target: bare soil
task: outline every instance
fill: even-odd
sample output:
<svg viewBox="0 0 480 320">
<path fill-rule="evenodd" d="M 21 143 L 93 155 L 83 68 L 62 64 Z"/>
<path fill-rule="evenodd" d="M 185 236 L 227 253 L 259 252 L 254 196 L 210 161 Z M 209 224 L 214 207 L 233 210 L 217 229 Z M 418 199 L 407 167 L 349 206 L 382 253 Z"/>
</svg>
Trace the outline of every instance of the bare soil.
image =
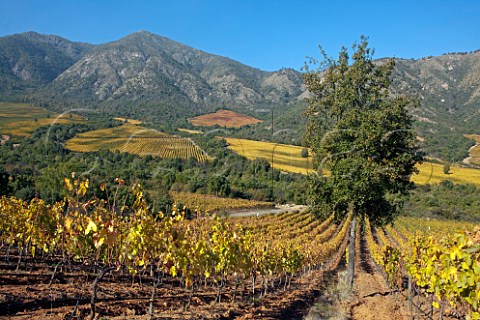
<svg viewBox="0 0 480 320">
<path fill-rule="evenodd" d="M 302 319 L 315 299 L 323 289 L 324 272 L 338 264 L 340 253 L 345 247 L 339 252 L 323 270 L 313 270 L 292 280 L 291 287 L 284 291 L 282 284 L 263 297 L 256 295 L 254 303 L 249 288 L 250 283 L 247 279 L 243 286 L 236 289 L 232 286 L 227 286 L 223 291 L 221 302 L 216 304 L 217 289 L 213 284 L 195 291 L 189 305 L 190 290 L 183 289 L 176 279 L 167 278 L 159 285 L 154 306 L 154 317 L 148 315 L 149 300 L 152 290 L 152 279 L 147 274 L 133 278 L 128 275 L 120 275 L 113 272 L 106 275 L 99 285 L 96 307 L 96 319 Z M 0 319 L 39 319 L 68 320 L 89 319 L 90 311 L 90 301 L 95 273 L 90 270 L 75 270 L 74 266 L 59 271 L 49 287 L 49 283 L 56 261 L 50 260 L 28 262 L 26 267 L 22 261 L 19 271 L 15 270 L 18 257 L 10 256 L 8 263 L 5 255 L 0 256 Z M 261 293 L 260 283 L 255 292 Z"/>
<path fill-rule="evenodd" d="M 228 110 L 220 110 L 214 113 L 203 115 L 190 119 L 189 119 L 192 124 L 198 126 L 210 126 L 217 125 L 230 128 L 237 127 L 241 127 L 246 125 L 250 125 L 259 123 L 264 121 L 262 121 L 254 118 L 240 113 Z"/>
<path fill-rule="evenodd" d="M 405 295 L 388 287 L 383 275 L 371 259 L 365 240 L 357 235 L 354 288 L 348 302 L 339 304 L 332 297 L 325 294 L 328 287 L 337 282 L 336 274 L 347 243 L 346 239 L 339 251 L 322 270 L 314 270 L 292 281 L 291 287 L 284 292 L 283 285 L 271 290 L 265 297 L 256 296 L 253 303 L 248 280 L 239 289 L 229 285 L 223 290 L 222 302 L 216 303 L 217 288 L 213 285 L 196 289 L 188 307 L 190 291 L 181 287 L 176 279 L 167 278 L 159 285 L 154 306 L 155 312 L 153 317 L 148 315 L 149 300 L 152 290 L 152 280 L 147 274 L 134 277 L 112 273 L 106 275 L 99 286 L 96 319 L 292 319 L 304 319 L 313 305 L 321 299 L 326 303 L 345 309 L 346 319 L 387 319 L 394 320 L 413 319 L 406 308 Z M 15 270 L 17 257 L 11 257 L 8 263 L 5 256 L 0 256 L 0 319 L 38 319 L 69 320 L 88 319 L 90 312 L 90 300 L 95 273 L 87 270 L 80 270 L 72 268 L 59 271 L 50 287 L 49 283 L 56 261 L 29 262 L 26 266 L 22 263 L 19 271 Z M 256 290 L 259 294 L 261 289 L 259 284 Z M 330 308 L 323 316 L 335 309 Z"/>
<path fill-rule="evenodd" d="M 411 319 L 409 312 L 405 309 L 406 303 L 404 296 L 399 292 L 389 288 L 383 275 L 377 268 L 370 255 L 366 241 L 363 237 L 358 237 L 356 248 L 356 259 L 354 283 L 354 288 L 355 297 L 351 305 L 351 319 L 360 319 L 364 320 L 371 319 L 386 320 L 384 319 L 397 320 Z"/>
</svg>

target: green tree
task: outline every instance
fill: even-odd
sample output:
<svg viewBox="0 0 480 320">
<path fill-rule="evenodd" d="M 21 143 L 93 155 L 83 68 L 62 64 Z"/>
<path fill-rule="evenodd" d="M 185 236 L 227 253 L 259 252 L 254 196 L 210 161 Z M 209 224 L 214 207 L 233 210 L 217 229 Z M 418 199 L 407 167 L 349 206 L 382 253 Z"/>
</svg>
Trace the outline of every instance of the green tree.
<svg viewBox="0 0 480 320">
<path fill-rule="evenodd" d="M 9 179 L 10 177 L 8 173 L 4 170 L 2 166 L 0 166 L 0 196 L 5 195 L 10 195 L 11 189 L 9 185 Z"/>
<path fill-rule="evenodd" d="M 207 191 L 210 193 L 214 193 L 216 196 L 225 197 L 229 196 L 231 192 L 230 183 L 225 174 L 214 174 L 208 179 L 207 184 Z"/>
<path fill-rule="evenodd" d="M 443 166 L 443 173 L 446 174 L 450 174 L 450 164 L 449 162 L 445 162 Z"/>
<path fill-rule="evenodd" d="M 342 48 L 337 59 L 330 58 L 322 51 L 323 61 L 312 60 L 310 64 L 316 66 L 313 71 L 306 63 L 304 77 L 304 82 L 311 95 L 306 113 L 307 120 L 306 140 L 313 153 L 316 172 L 309 177 L 311 188 L 310 201 L 312 206 L 317 207 L 320 214 L 328 215 L 333 211 L 337 219 L 341 219 L 351 210 L 356 214 L 369 216 L 372 223 L 381 224 L 393 221 L 403 204 L 402 200 L 411 185 L 410 176 L 416 171 L 415 164 L 423 159 L 415 144 L 415 133 L 412 129 L 412 119 L 407 110 L 408 107 L 414 107 L 419 103 L 415 100 L 389 91 L 394 63 L 393 59 L 373 62 L 374 51 L 368 47 L 368 39 L 362 36 L 360 42 L 353 45 L 353 52 L 351 56 L 346 48 Z M 330 170 L 331 176 L 323 175 L 323 169 Z"/>
<path fill-rule="evenodd" d="M 301 153 L 301 157 L 303 158 L 307 158 L 308 156 L 308 148 L 302 148 Z"/>
</svg>

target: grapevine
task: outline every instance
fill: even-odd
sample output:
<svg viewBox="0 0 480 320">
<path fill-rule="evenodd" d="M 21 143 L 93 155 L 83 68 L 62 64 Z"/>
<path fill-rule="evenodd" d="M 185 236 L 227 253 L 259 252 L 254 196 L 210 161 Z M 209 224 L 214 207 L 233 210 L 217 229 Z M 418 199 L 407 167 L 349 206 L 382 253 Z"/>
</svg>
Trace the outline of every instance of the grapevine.
<svg viewBox="0 0 480 320">
<path fill-rule="evenodd" d="M 50 256 L 58 262 L 55 272 L 60 264 L 65 268 L 80 268 L 94 273 L 91 300 L 91 318 L 96 314 L 96 293 L 99 282 L 108 273 L 138 275 L 150 271 L 152 278 L 152 293 L 150 299 L 150 314 L 154 313 L 155 293 L 161 277 L 170 277 L 191 293 L 189 302 L 197 289 L 214 284 L 217 290 L 217 302 L 222 300 L 224 289 L 234 283 L 236 288 L 244 287 L 250 282 L 250 292 L 253 299 L 279 289 L 287 290 L 293 281 L 312 270 L 318 269 L 337 253 L 347 236 L 351 220 L 351 215 L 339 225 L 335 224 L 332 216 L 322 222 L 309 212 L 300 212 L 232 219 L 205 216 L 192 220 L 186 220 L 183 212 L 174 206 L 172 212 L 153 214 L 145 200 L 142 188 L 138 184 L 131 188 L 135 200 L 131 208 L 119 208 L 106 201 L 98 199 L 85 199 L 88 190 L 91 186 L 89 180 L 65 179 L 65 186 L 68 194 L 63 201 L 48 206 L 40 198 L 28 202 L 4 196 L 0 198 L 0 243 L 3 250 L 10 248 L 18 253 L 19 261 L 34 261 L 38 257 Z M 117 179 L 117 185 L 123 185 L 124 181 Z M 106 192 L 104 184 L 99 188 Z"/>
</svg>

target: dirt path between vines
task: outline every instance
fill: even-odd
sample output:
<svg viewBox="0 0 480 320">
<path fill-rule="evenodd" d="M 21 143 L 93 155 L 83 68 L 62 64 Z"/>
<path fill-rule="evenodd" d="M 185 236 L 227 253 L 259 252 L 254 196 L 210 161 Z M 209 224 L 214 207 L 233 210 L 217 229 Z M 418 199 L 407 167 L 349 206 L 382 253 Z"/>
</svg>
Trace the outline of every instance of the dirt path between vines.
<svg viewBox="0 0 480 320">
<path fill-rule="evenodd" d="M 366 320 L 372 319 L 385 320 L 402 320 L 411 318 L 405 307 L 405 300 L 401 294 L 389 288 L 382 274 L 376 267 L 374 263 L 371 259 L 365 239 L 362 238 L 357 241 L 356 259 L 354 285 L 355 298 L 353 299 L 351 307 L 351 319 Z"/>
</svg>

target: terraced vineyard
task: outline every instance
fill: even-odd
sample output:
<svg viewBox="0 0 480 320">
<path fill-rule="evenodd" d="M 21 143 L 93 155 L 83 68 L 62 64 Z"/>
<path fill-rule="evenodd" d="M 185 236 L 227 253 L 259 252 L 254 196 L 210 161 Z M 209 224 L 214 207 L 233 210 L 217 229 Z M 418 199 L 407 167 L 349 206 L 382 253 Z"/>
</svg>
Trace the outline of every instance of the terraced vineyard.
<svg viewBox="0 0 480 320">
<path fill-rule="evenodd" d="M 312 171 L 311 157 L 303 158 L 301 154 L 303 148 L 299 146 L 288 145 L 244 139 L 232 138 L 224 138 L 229 145 L 228 148 L 249 159 L 267 159 L 273 167 L 283 171 L 297 173 L 306 174 Z"/>
<path fill-rule="evenodd" d="M 272 208 L 274 203 L 267 202 L 250 200 L 244 199 L 224 198 L 211 195 L 191 193 L 181 192 L 169 192 L 175 202 L 181 203 L 187 208 L 191 210 L 195 210 L 202 213 L 209 212 L 209 213 L 232 209 L 264 208 Z"/>
<path fill-rule="evenodd" d="M 203 115 L 190 119 L 189 120 L 193 125 L 198 126 L 209 126 L 218 125 L 222 127 L 235 128 L 241 127 L 247 125 L 253 125 L 262 122 L 262 121 L 246 115 L 236 112 L 229 110 L 218 110 L 217 112 Z"/>
<path fill-rule="evenodd" d="M 81 123 L 85 121 L 84 117 L 74 114 L 68 114 L 60 115 L 49 111 L 45 109 L 27 104 L 0 102 L 0 134 L 4 134 L 24 137 L 28 136 L 36 129 L 41 126 L 45 126 L 54 124 L 77 123 Z"/>
<path fill-rule="evenodd" d="M 149 155 L 164 158 L 179 158 L 188 159 L 192 157 L 200 161 L 206 161 L 209 159 L 208 155 L 190 140 L 174 136 L 151 129 L 126 123 L 118 127 L 96 130 L 83 133 L 67 141 L 65 147 L 70 150 L 77 152 L 93 152 L 104 149 L 115 151 L 125 152 L 145 156 Z"/>
</svg>

